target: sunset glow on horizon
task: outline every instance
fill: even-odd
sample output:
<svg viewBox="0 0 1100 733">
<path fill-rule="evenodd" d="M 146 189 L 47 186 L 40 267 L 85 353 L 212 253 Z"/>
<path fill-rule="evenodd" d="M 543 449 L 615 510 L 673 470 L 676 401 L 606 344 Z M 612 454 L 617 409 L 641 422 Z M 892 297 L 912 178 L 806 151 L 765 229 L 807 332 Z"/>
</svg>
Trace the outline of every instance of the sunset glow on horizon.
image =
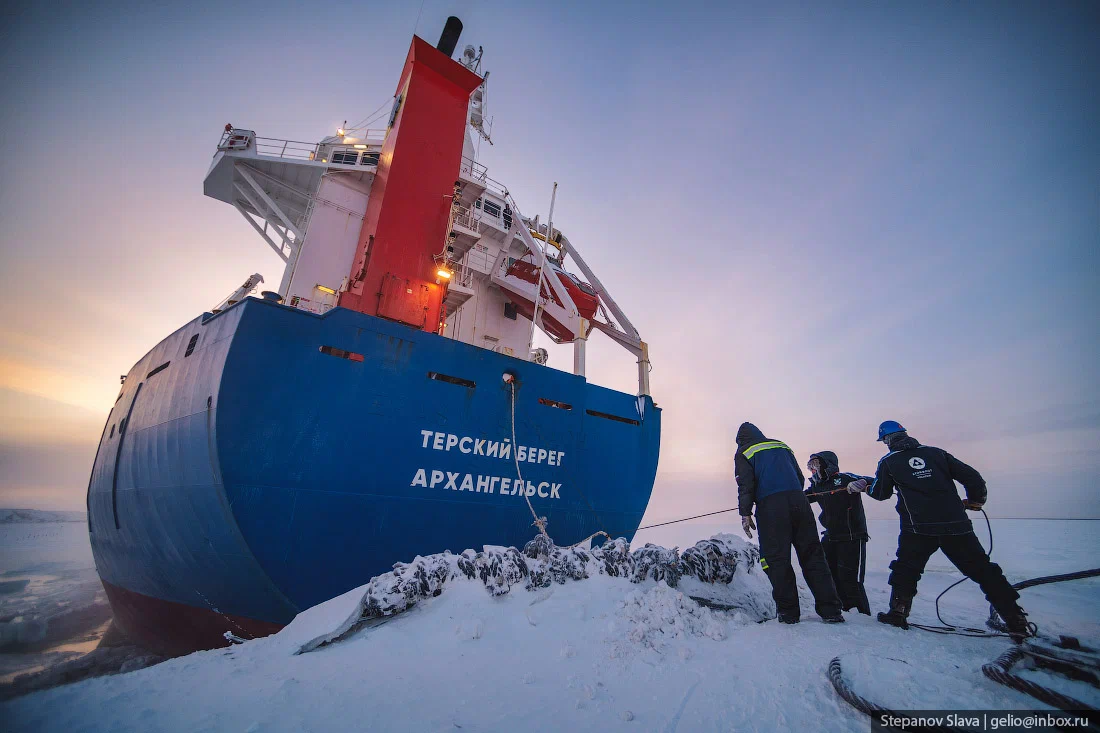
<svg viewBox="0 0 1100 733">
<path fill-rule="evenodd" d="M 76 3 L 22 8 L 4 32 L 4 113 L 0 207 L 5 230 L 0 275 L 8 312 L 0 334 L 0 506 L 81 509 L 100 432 L 126 370 L 162 338 L 219 302 L 254 271 L 277 286 L 283 264 L 230 206 L 203 196 L 202 181 L 226 121 L 274 137 L 315 142 L 389 100 L 412 33 L 436 38 L 448 13 L 463 17 L 465 43 L 484 46 L 494 145 L 480 145 L 480 162 L 517 197 L 527 215 L 547 214 L 553 181 L 560 182 L 553 216 L 651 344 L 653 397 L 664 411 L 661 463 L 646 523 L 734 506 L 733 435 L 744 419 L 790 445 L 803 460 L 813 451 L 834 450 L 844 470 L 870 474 L 882 452 L 874 428 L 883 419 L 900 419 L 920 441 L 939 445 L 980 469 L 990 481 L 990 512 L 999 516 L 1100 517 L 1092 479 L 1100 454 L 1100 329 L 1100 137 L 1098 13 L 1085 2 L 1010 7 L 999 3 L 892 5 L 660 5 L 625 12 L 584 3 L 531 7 L 427 0 L 419 15 L 414 5 L 373 7 L 351 36 L 307 32 L 317 19 L 347 18 L 353 6 L 336 2 L 303 8 L 285 3 L 95 8 Z M 601 335 L 587 351 L 590 381 L 634 393 L 635 363 Z M 557 369 L 572 370 L 571 352 L 540 337 Z M 519 28 L 553 40 L 553 53 L 539 53 Z M 225 17 L 249 18 L 247 32 Z"/>
</svg>

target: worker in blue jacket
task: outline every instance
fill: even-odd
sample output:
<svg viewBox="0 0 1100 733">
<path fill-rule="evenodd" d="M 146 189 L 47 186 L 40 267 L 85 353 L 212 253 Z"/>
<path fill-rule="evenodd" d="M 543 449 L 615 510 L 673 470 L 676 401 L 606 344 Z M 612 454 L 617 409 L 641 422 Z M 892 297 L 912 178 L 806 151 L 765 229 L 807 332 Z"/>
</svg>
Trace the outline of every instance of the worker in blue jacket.
<svg viewBox="0 0 1100 733">
<path fill-rule="evenodd" d="M 807 465 L 811 473 L 809 488 L 805 492 L 808 500 L 820 507 L 819 519 L 823 529 L 821 540 L 827 563 L 840 597 L 843 610 L 855 609 L 866 615 L 870 615 L 869 603 L 864 586 L 866 563 L 866 547 L 869 537 L 861 493 L 872 482 L 872 478 L 839 471 L 838 458 L 834 452 L 823 451 L 811 455 Z"/>
<path fill-rule="evenodd" d="M 779 622 L 792 624 L 800 621 L 800 611 L 796 580 L 791 560 L 792 544 L 805 579 L 815 599 L 815 610 L 825 623 L 843 623 L 841 604 L 818 537 L 812 509 L 802 490 L 804 478 L 793 452 L 782 441 L 768 440 L 755 425 L 747 422 L 741 425 L 736 436 L 735 475 L 738 488 L 739 509 L 745 534 L 750 538 L 759 525 L 761 564 L 771 583 Z M 751 515 L 756 506 L 756 524 Z"/>
</svg>

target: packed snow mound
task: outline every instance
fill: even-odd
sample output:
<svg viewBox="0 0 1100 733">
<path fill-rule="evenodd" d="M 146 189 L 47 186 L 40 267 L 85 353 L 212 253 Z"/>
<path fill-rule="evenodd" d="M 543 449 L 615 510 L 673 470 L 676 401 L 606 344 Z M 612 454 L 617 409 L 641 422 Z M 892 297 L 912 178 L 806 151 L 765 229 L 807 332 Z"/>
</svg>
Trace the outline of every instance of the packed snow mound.
<svg viewBox="0 0 1100 733">
<path fill-rule="evenodd" d="M 557 547 L 544 534 L 529 542 L 521 552 L 513 547 L 487 546 L 480 552 L 468 549 L 456 556 L 448 551 L 395 564 L 394 570 L 371 579 L 366 585 L 298 616 L 287 636 L 302 642 L 297 628 L 315 628 L 324 620 L 333 621 L 345 611 L 351 611 L 327 633 L 304 640 L 296 653 L 307 652 L 334 641 L 358 629 L 412 608 L 421 600 L 437 597 L 453 582 L 479 581 L 491 596 L 504 596 L 517 587 L 529 592 L 599 576 L 625 578 L 636 585 L 651 580 L 661 584 L 655 589 L 630 595 L 625 603 L 633 608 L 636 641 L 647 643 L 655 628 L 674 637 L 683 634 L 722 638 L 719 626 L 692 598 L 673 590 L 688 580 L 693 596 L 742 612 L 745 620 L 762 621 L 775 616 L 768 581 L 758 567 L 760 550 L 736 535 L 722 534 L 697 543 L 683 552 L 649 544 L 631 552 L 629 543 L 621 537 L 596 548 Z"/>
<path fill-rule="evenodd" d="M 630 593 L 621 604 L 620 616 L 627 624 L 626 639 L 635 644 L 661 652 L 672 642 L 690 637 L 704 637 L 718 641 L 726 638 L 726 623 L 717 612 L 700 606 L 682 593 L 662 582 L 646 591 L 637 590 Z"/>
</svg>

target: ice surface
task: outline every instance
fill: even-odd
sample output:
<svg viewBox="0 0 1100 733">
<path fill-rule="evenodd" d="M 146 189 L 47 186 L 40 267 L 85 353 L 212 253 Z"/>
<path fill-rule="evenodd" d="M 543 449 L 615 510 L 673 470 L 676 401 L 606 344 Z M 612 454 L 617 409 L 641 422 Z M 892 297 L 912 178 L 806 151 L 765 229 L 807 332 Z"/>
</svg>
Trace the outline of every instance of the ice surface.
<svg viewBox="0 0 1100 733">
<path fill-rule="evenodd" d="M 51 511 L 27 509 L 6 509 L 0 508 L 0 524 L 31 523 L 85 522 L 87 516 L 84 512 L 72 511 Z"/>
<path fill-rule="evenodd" d="M 408 563 L 402 572 L 359 589 L 304 613 L 280 634 L 227 649 L 198 653 L 128 674 L 98 678 L 22 697 L 0 705 L 0 717 L 12 730 L 236 730 L 269 731 L 326 730 L 574 730 L 628 731 L 791 730 L 846 731 L 866 728 L 867 721 L 836 696 L 825 674 L 830 659 L 841 655 L 846 673 L 864 695 L 897 710 L 954 702 L 967 707 L 1040 708 L 1039 702 L 986 679 L 979 669 L 1009 647 L 1007 640 L 970 639 L 894 629 L 850 613 L 846 625 L 824 626 L 806 608 L 800 625 L 755 624 L 751 607 L 767 606 L 764 598 L 730 614 L 699 607 L 684 589 L 698 579 L 682 574 L 675 588 L 651 573 L 672 569 L 654 550 L 645 580 L 635 583 L 635 574 L 611 575 L 581 563 L 589 578 L 575 581 L 575 557 L 529 564 L 526 578 L 499 552 L 469 559 L 477 574 L 450 573 L 436 596 L 430 567 Z M 1100 558 L 1100 524 L 1082 522 L 994 522 L 999 558 L 1012 580 L 1088 567 Z M 1040 625 L 1097 642 L 1100 581 L 1088 580 L 1024 590 L 1023 604 Z M 896 538 L 896 523 L 872 523 L 867 586 L 876 611 L 886 606 L 885 576 Z M 422 589 L 404 609 L 307 653 L 295 654 L 302 644 L 340 629 L 349 619 L 361 619 L 373 596 L 379 608 L 398 608 L 414 586 Z M 932 598 L 957 577 L 937 556 L 922 581 L 913 617 L 933 622 Z M 945 597 L 944 614 L 968 624 L 980 623 L 987 609 L 979 591 L 966 584 Z M 736 601 L 757 594 L 766 579 L 746 567 L 730 581 Z M 672 540 L 640 534 L 635 549 L 649 542 L 686 547 L 710 531 Z M 530 582 L 533 568 L 554 567 L 564 581 Z M 493 593 L 497 576 L 508 580 L 509 592 Z M 457 568 L 461 555 L 452 555 L 445 565 Z M 721 563 L 701 563 L 720 575 Z"/>
<path fill-rule="evenodd" d="M 31 512 L 27 510 L 0 510 L 0 684 L 6 684 L 20 674 L 34 671 L 77 658 L 95 647 L 111 616 L 109 605 L 95 570 L 83 513 Z M 21 517 L 20 521 L 2 521 L 3 517 Z M 63 517 L 77 515 L 80 521 L 69 521 Z"/>
</svg>

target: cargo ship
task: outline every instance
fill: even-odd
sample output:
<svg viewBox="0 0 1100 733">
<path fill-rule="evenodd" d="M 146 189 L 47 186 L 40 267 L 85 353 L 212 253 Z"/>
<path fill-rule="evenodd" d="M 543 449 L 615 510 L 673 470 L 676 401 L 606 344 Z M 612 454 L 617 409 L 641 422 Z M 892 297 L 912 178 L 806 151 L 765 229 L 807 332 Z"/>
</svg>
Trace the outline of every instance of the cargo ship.
<svg viewBox="0 0 1100 733">
<path fill-rule="evenodd" d="M 553 225 L 553 199 L 547 220 L 523 216 L 512 194 L 476 160 L 475 140 L 488 137 L 481 52 L 468 45 L 453 59 L 462 24 L 452 17 L 436 46 L 414 35 L 383 128 L 347 127 L 315 144 L 268 138 L 230 124 L 222 132 L 204 184 L 204 194 L 233 206 L 286 265 L 277 289 L 251 295 L 264 279 L 255 274 L 230 296 L 162 340 L 129 370 L 104 428 L 88 486 L 88 525 L 95 563 L 121 630 L 138 643 L 162 653 L 180 654 L 274 633 L 302 610 L 336 596 L 417 555 L 494 545 L 522 546 L 544 528 L 558 545 L 600 540 L 597 531 L 632 539 L 649 502 L 658 462 L 661 413 L 650 395 L 648 346 L 568 237 Z M 585 377 L 586 342 L 598 330 L 637 361 L 638 393 L 628 394 L 589 383 Z M 533 348 L 536 327 L 556 343 L 572 344 L 572 369 L 549 366 L 545 349 Z"/>
</svg>

